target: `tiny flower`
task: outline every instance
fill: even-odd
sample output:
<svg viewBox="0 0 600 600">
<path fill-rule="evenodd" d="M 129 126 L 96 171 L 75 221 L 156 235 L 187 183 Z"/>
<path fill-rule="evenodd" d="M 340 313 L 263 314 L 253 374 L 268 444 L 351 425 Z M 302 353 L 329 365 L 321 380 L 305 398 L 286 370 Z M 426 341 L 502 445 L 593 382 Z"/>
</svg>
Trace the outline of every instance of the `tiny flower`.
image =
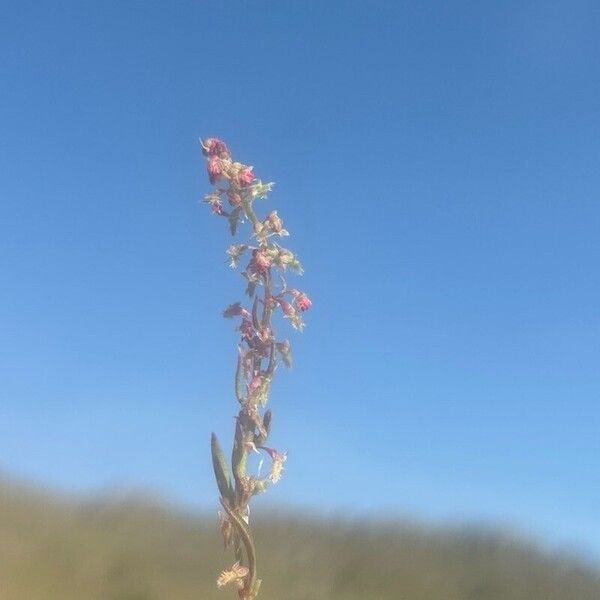
<svg viewBox="0 0 600 600">
<path fill-rule="evenodd" d="M 203 155 L 211 157 L 216 156 L 222 158 L 226 158 L 230 155 L 227 147 L 223 141 L 217 138 L 208 138 L 202 142 L 201 141 Z"/>
<path fill-rule="evenodd" d="M 277 483 L 281 478 L 284 469 L 283 465 L 287 458 L 287 452 L 280 453 L 276 449 L 265 447 L 261 448 L 266 451 L 272 459 L 272 463 L 270 472 L 267 478 L 273 483 Z"/>
<path fill-rule="evenodd" d="M 204 202 L 210 205 L 212 212 L 216 214 L 223 214 L 223 206 L 221 200 L 221 194 L 218 190 L 205 195 L 204 198 Z"/>
<path fill-rule="evenodd" d="M 255 178 L 254 174 L 252 172 L 252 167 L 244 167 L 240 169 L 237 175 L 237 182 L 240 187 L 246 187 L 250 185 Z"/>
<path fill-rule="evenodd" d="M 222 177 L 223 172 L 221 162 L 219 158 L 213 155 L 208 161 L 207 165 L 207 169 L 209 177 L 210 183 L 213 184 Z"/>
<path fill-rule="evenodd" d="M 215 214 L 219 215 L 223 214 L 223 204 L 221 201 L 221 192 L 212 192 L 209 194 L 205 194 L 204 198 L 204 202 L 209 205 L 211 209 Z"/>
<path fill-rule="evenodd" d="M 260 180 L 253 184 L 251 189 L 251 193 L 253 198 L 265 199 L 270 191 L 272 191 L 274 184 L 273 182 L 265 184 Z"/>
<path fill-rule="evenodd" d="M 268 270 L 272 263 L 272 260 L 267 252 L 262 248 L 253 251 L 252 268 L 256 271 L 260 273 L 264 273 Z"/>
<path fill-rule="evenodd" d="M 268 224 L 273 233 L 277 234 L 281 237 L 285 236 L 290 234 L 283 228 L 283 223 L 282 219 L 278 216 L 277 211 L 272 211 L 265 220 Z"/>
<path fill-rule="evenodd" d="M 227 255 L 228 255 L 230 259 L 229 266 L 234 269 L 237 267 L 240 258 L 246 250 L 247 246 L 243 244 L 235 244 L 231 245 L 227 251 Z"/>
<path fill-rule="evenodd" d="M 285 271 L 288 266 L 294 271 L 298 273 L 298 274 L 302 274 L 303 270 L 301 265 L 298 259 L 292 252 L 287 249 L 283 248 L 279 248 L 277 254 L 274 259 L 274 264 L 281 269 Z"/>
<path fill-rule="evenodd" d="M 303 293 L 299 293 L 295 298 L 296 304 L 300 311 L 304 311 L 308 310 L 312 305 L 311 301 L 307 295 Z"/>
<path fill-rule="evenodd" d="M 232 566 L 230 570 L 223 571 L 217 580 L 217 586 L 220 588 L 230 583 L 234 582 L 241 586 L 241 580 L 247 576 L 249 571 L 248 567 L 241 566 L 238 561 Z"/>
</svg>

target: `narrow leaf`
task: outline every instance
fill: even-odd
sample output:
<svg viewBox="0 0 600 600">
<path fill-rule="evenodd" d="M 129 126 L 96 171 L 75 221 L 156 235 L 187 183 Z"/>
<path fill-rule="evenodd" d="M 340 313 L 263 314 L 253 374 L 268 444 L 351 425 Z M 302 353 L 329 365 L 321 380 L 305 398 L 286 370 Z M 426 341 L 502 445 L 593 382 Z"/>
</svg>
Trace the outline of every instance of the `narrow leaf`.
<svg viewBox="0 0 600 600">
<path fill-rule="evenodd" d="M 229 469 L 216 435 L 212 432 L 211 439 L 211 448 L 213 468 L 218 487 L 222 497 L 227 498 L 230 502 L 234 502 L 234 493 L 230 478 Z"/>
</svg>

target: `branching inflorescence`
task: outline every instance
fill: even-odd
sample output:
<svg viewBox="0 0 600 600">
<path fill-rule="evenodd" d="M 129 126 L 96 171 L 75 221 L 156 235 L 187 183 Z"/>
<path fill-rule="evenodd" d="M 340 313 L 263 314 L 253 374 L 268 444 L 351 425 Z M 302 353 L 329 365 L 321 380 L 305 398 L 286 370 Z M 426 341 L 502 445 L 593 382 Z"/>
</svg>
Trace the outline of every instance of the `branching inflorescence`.
<svg viewBox="0 0 600 600">
<path fill-rule="evenodd" d="M 237 586 L 239 600 L 253 600 L 257 596 L 261 580 L 257 578 L 256 554 L 249 522 L 249 504 L 252 497 L 280 479 L 287 454 L 266 446 L 271 427 L 272 413 L 266 408 L 272 381 L 278 361 L 282 360 L 287 367 L 291 367 L 291 351 L 289 340 L 277 340 L 272 323 L 273 316 L 279 310 L 297 331 L 303 329 L 302 313 L 311 307 L 311 301 L 305 293 L 287 286 L 284 275 L 287 270 L 302 274 L 302 268 L 298 258 L 276 241 L 288 235 L 276 211 L 272 211 L 261 221 L 254 212 L 254 201 L 266 198 L 273 186 L 256 178 L 251 167 L 233 160 L 225 143 L 216 137 L 202 141 L 202 150 L 207 160 L 207 169 L 210 182 L 216 187 L 203 198 L 215 214 L 228 220 L 231 234 L 235 236 L 239 223 L 247 222 L 253 227 L 250 242 L 231 245 L 227 251 L 230 266 L 235 269 L 244 256 L 249 261 L 242 275 L 246 281 L 246 293 L 249 298 L 248 309 L 239 301 L 229 306 L 223 313 L 226 318 L 238 318 L 241 338 L 238 348 L 234 390 L 240 409 L 236 418 L 231 465 L 231 470 L 214 432 L 211 441 L 212 461 L 224 511 L 218 516 L 225 547 L 233 546 L 236 563 L 218 577 L 217 584 L 220 588 L 230 583 Z M 264 453 L 270 460 L 270 472 L 263 477 L 250 475 L 247 469 L 248 457 L 251 452 Z"/>
</svg>

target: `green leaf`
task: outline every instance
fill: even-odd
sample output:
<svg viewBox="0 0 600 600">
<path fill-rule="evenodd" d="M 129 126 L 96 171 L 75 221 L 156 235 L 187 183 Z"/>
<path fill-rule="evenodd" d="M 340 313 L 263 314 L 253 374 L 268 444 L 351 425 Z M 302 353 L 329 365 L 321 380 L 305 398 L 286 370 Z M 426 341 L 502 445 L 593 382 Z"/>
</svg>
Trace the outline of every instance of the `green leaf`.
<svg viewBox="0 0 600 600">
<path fill-rule="evenodd" d="M 218 487 L 222 497 L 226 498 L 229 502 L 233 503 L 235 500 L 234 491 L 231 482 L 228 466 L 216 435 L 212 432 L 211 439 L 211 450 L 213 467 Z"/>
<path fill-rule="evenodd" d="M 236 481 L 244 475 L 245 467 L 245 460 L 246 454 L 244 450 L 244 433 L 239 417 L 236 422 L 236 428 L 232 452 L 232 465 Z"/>
</svg>

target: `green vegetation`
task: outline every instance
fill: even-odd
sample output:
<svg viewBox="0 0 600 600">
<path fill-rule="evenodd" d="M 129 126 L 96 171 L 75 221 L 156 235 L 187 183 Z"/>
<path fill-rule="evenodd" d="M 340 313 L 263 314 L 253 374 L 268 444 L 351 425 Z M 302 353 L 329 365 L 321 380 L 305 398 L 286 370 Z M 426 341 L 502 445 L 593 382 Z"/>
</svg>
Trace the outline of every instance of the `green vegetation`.
<svg viewBox="0 0 600 600">
<path fill-rule="evenodd" d="M 590 569 L 564 557 L 549 556 L 534 547 L 499 534 L 421 528 L 402 524 L 357 524 L 281 516 L 264 519 L 256 523 L 256 539 L 261 551 L 261 569 L 266 583 L 261 592 L 265 600 L 596 600 L 600 599 L 600 577 Z M 233 590 L 216 590 L 215 580 L 220 570 L 231 565 L 230 553 L 219 550 L 221 542 L 215 519 L 196 518 L 138 498 L 127 498 L 78 502 L 6 484 L 0 486 L 0 600 L 228 600 Z"/>
</svg>

